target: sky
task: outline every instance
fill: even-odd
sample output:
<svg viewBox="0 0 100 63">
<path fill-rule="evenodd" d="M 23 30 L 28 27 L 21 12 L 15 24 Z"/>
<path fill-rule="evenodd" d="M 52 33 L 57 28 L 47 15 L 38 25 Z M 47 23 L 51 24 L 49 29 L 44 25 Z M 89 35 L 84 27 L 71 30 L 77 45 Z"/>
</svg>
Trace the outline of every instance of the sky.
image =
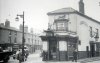
<svg viewBox="0 0 100 63">
<path fill-rule="evenodd" d="M 0 0 L 0 23 L 4 23 L 6 20 L 7 19 L 11 22 L 11 26 L 14 27 L 19 28 L 19 25 L 22 24 L 22 18 L 19 19 L 19 21 L 15 21 L 16 15 L 18 14 L 22 14 L 24 10 L 25 14 L 25 25 L 28 25 L 29 29 L 32 28 L 34 29 L 32 30 L 36 33 L 40 32 L 47 29 L 48 27 L 48 17 L 47 13 L 61 8 L 71 7 L 75 9 L 76 10 L 80 9 L 78 8 L 79 6 L 78 4 L 79 0 Z M 85 13 L 86 15 L 95 19 L 99 21 L 100 21 L 100 8 L 99 4 L 100 0 L 83 0 L 83 1 L 85 5 Z"/>
</svg>

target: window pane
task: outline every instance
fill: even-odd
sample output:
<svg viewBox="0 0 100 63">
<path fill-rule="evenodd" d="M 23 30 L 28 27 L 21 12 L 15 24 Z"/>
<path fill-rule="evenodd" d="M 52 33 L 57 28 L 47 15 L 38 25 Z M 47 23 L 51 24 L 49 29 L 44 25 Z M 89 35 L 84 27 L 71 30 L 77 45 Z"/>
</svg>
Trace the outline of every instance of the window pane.
<svg viewBox="0 0 100 63">
<path fill-rule="evenodd" d="M 92 27 L 90 27 L 90 37 L 92 37 Z"/>
<path fill-rule="evenodd" d="M 66 27 L 67 23 L 68 22 L 58 22 L 57 25 L 57 30 L 62 31 L 68 30 L 67 29 L 67 25 Z"/>
</svg>

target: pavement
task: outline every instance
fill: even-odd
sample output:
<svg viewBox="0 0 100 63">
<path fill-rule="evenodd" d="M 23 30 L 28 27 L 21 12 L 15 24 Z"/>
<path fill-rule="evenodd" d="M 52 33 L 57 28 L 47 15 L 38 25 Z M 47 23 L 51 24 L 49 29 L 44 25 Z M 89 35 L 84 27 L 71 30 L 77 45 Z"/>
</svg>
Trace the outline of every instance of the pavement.
<svg viewBox="0 0 100 63">
<path fill-rule="evenodd" d="M 42 61 L 42 56 L 41 58 L 39 53 L 32 53 L 34 54 L 30 54 L 28 57 L 27 61 L 21 63 L 100 63 L 100 57 L 88 58 L 84 59 L 80 59 L 76 62 L 68 61 Z M 19 63 L 19 61 L 15 59 L 15 60 L 11 57 L 8 63 Z"/>
<path fill-rule="evenodd" d="M 96 62 L 100 63 L 100 57 L 93 57 L 91 58 L 79 59 L 78 62 L 83 63 L 98 63 Z"/>
</svg>

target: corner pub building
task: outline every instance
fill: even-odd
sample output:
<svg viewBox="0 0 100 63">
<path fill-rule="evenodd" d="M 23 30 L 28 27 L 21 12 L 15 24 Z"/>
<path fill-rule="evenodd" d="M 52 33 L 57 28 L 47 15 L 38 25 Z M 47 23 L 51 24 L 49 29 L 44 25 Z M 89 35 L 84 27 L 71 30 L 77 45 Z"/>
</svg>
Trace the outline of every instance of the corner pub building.
<svg viewBox="0 0 100 63">
<path fill-rule="evenodd" d="M 100 33 L 99 35 L 100 29 L 100 22 L 84 14 L 85 13 L 84 10 L 84 5 L 83 0 L 80 0 L 79 3 L 79 11 L 75 10 L 74 9 L 69 7 L 70 8 L 64 8 L 60 9 L 47 13 L 47 14 L 49 18 L 49 20 L 48 29 L 44 31 L 44 32 L 41 36 L 43 43 L 43 54 L 46 54 L 43 57 L 44 59 L 47 58 L 46 60 L 51 61 L 49 60 L 60 61 L 65 61 L 72 60 L 73 56 L 73 53 L 74 49 L 77 49 L 78 53 L 77 57 L 78 59 L 85 58 L 100 56 L 100 37 L 99 39 Z"/>
</svg>

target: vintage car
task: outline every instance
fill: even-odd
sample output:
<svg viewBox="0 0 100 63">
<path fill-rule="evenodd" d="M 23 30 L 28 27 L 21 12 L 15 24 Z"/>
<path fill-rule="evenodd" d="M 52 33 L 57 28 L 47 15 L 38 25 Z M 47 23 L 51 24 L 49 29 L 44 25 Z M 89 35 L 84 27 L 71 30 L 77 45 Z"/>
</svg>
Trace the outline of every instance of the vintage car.
<svg viewBox="0 0 100 63">
<path fill-rule="evenodd" d="M 12 54 L 12 52 L 8 50 L 3 50 L 1 46 L 0 49 L 0 61 L 3 61 L 4 63 L 8 62 L 9 59 Z"/>
</svg>

